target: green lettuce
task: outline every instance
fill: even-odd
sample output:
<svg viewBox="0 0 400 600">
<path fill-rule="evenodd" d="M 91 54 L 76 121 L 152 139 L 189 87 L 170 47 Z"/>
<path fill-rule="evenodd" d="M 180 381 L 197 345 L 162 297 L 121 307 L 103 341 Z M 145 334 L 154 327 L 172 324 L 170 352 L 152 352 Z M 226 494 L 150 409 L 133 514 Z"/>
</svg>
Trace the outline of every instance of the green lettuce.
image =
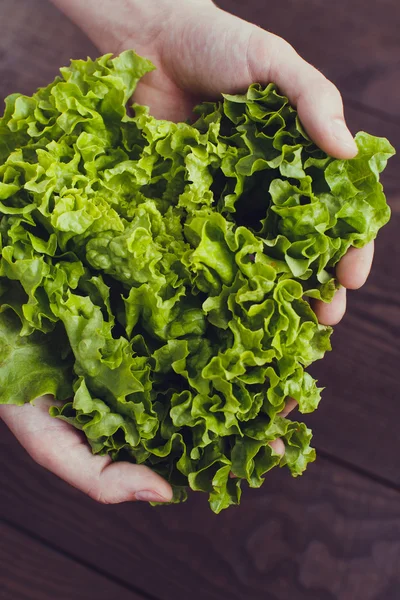
<svg viewBox="0 0 400 600">
<path fill-rule="evenodd" d="M 261 487 L 266 473 L 273 467 L 286 465 L 294 476 L 301 474 L 316 455 L 310 445 L 311 431 L 303 424 L 279 416 L 289 396 L 297 401 L 302 414 L 317 408 L 321 390 L 306 368 L 330 349 L 331 328 L 319 324 L 308 299 L 331 300 L 337 287 L 333 268 L 350 246 L 360 247 L 372 240 L 391 215 L 378 177 L 394 151 L 388 141 L 360 132 L 355 139 L 360 153 L 352 160 L 334 160 L 316 147 L 303 130 L 296 111 L 274 86 L 251 85 L 245 95 L 225 95 L 223 101 L 198 105 L 193 124 L 155 120 L 145 107 L 134 104 L 130 112 L 125 107 L 141 77 L 154 66 L 130 51 L 113 58 L 109 54 L 94 61 L 73 61 L 52 84 L 31 96 L 9 95 L 0 126 L 0 403 L 22 404 L 48 392 L 63 403 L 50 412 L 85 432 L 93 452 L 148 465 L 172 484 L 176 501 L 185 499 L 188 487 L 208 493 L 211 507 L 216 512 L 239 502 L 243 479 L 252 487 Z M 269 443 L 281 437 L 287 450 L 281 458 Z"/>
</svg>

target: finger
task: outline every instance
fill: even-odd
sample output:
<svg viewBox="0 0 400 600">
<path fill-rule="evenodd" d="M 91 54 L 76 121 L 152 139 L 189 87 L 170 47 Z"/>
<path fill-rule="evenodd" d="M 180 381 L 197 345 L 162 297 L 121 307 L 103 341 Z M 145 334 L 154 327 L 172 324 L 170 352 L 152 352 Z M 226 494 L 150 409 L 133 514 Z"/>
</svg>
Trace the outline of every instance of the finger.
<svg viewBox="0 0 400 600">
<path fill-rule="evenodd" d="M 320 323 L 324 325 L 335 325 L 340 322 L 344 315 L 346 310 L 346 289 L 342 287 L 337 290 L 331 303 L 326 303 L 319 300 L 314 300 L 312 303 L 313 308 L 317 316 Z"/>
<path fill-rule="evenodd" d="M 278 88 L 288 97 L 292 105 L 297 107 L 300 119 L 308 134 L 319 147 L 329 154 L 338 158 L 353 158 L 357 153 L 357 147 L 353 138 L 345 123 L 342 98 L 336 86 L 331 82 L 320 72 L 302 58 L 291 45 L 281 38 L 259 29 L 259 33 L 253 35 L 250 40 L 249 51 L 249 69 L 255 81 L 267 82 L 271 81 L 277 84 Z"/>
<path fill-rule="evenodd" d="M 289 398 L 286 403 L 285 407 L 279 414 L 279 416 L 284 418 L 288 416 L 298 405 L 298 402 L 293 398 Z"/>
<path fill-rule="evenodd" d="M 28 404 L 23 406 L 0 406 L 0 415 L 22 445 L 36 462 L 70 484 L 102 503 L 111 504 L 136 500 L 163 502 L 172 500 L 172 490 L 168 483 L 147 467 L 126 462 L 112 462 L 109 456 L 94 456 L 84 436 L 67 423 L 50 416 L 48 412 L 50 406 L 55 402 L 49 395 L 36 400 L 33 406 Z"/>
<path fill-rule="evenodd" d="M 366 281 L 371 269 L 374 253 L 374 243 L 373 241 L 362 248 L 350 248 L 344 257 L 341 259 L 336 268 L 336 274 L 339 281 L 343 286 L 349 289 L 358 289 L 363 286 Z"/>
<path fill-rule="evenodd" d="M 277 439 L 269 442 L 270 447 L 278 454 L 283 457 L 285 453 L 285 447 L 284 442 L 279 438 Z"/>
</svg>

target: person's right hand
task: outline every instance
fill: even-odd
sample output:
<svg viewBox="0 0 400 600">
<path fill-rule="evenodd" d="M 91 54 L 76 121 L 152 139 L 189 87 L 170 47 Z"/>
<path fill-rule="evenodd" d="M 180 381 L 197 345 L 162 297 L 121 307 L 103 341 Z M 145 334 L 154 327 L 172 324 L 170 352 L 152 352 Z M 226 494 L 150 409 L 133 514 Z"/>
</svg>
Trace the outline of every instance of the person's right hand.
<svg viewBox="0 0 400 600">
<path fill-rule="evenodd" d="M 109 504 L 138 500 L 160 502 L 169 502 L 172 498 L 172 489 L 167 482 L 148 467 L 125 462 L 113 462 L 109 456 L 93 455 L 85 435 L 64 421 L 50 416 L 48 409 L 57 402 L 50 396 L 44 396 L 35 400 L 33 405 L 27 404 L 23 406 L 0 405 L 0 416 L 24 448 L 37 463 L 100 503 Z"/>
</svg>

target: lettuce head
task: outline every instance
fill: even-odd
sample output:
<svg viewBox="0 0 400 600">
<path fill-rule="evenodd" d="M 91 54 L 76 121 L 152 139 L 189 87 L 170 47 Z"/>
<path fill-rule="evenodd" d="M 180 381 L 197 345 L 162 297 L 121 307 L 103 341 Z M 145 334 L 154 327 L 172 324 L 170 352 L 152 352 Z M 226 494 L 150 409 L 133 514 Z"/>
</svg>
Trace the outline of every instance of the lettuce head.
<svg viewBox="0 0 400 600">
<path fill-rule="evenodd" d="M 336 160 L 326 155 L 308 138 L 294 109 L 273 85 L 251 85 L 244 95 L 225 95 L 220 102 L 197 105 L 192 123 L 177 123 L 155 119 L 144 106 L 126 107 L 140 78 L 154 66 L 130 50 L 117 57 L 106 55 L 94 61 L 73 60 L 53 83 L 30 96 L 9 95 L 0 126 L 0 403 L 23 404 L 49 392 L 62 403 L 50 413 L 84 432 L 93 452 L 150 466 L 172 484 L 176 502 L 185 499 L 188 488 L 207 492 L 213 512 L 239 503 L 243 479 L 252 487 L 260 487 L 268 470 L 285 465 L 295 477 L 315 458 L 308 427 L 279 415 L 289 397 L 297 400 L 301 414 L 317 408 L 321 390 L 306 368 L 330 349 L 331 328 L 319 324 L 310 304 L 311 297 L 330 302 L 337 287 L 333 268 L 350 246 L 361 247 L 372 240 L 391 215 L 378 177 L 394 151 L 388 141 L 361 132 L 355 137 L 359 152 L 353 160 Z M 281 437 L 287 450 L 282 458 L 269 444 Z"/>
</svg>

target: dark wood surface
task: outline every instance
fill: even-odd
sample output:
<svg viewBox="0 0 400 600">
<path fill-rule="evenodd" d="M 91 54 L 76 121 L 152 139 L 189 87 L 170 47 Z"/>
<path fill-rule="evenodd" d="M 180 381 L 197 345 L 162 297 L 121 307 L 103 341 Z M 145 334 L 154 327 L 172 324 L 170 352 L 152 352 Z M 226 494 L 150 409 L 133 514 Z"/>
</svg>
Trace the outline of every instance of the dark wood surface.
<svg viewBox="0 0 400 600">
<path fill-rule="evenodd" d="M 2 457 L 7 450 L 8 458 L 0 471 L 0 486 L 2 490 L 2 514 L 9 524 L 23 526 L 27 535 L 33 535 L 74 560 L 121 583 L 164 600 L 192 599 L 273 600 L 398 600 L 400 587 L 400 505 L 398 493 L 320 457 L 303 478 L 294 480 L 284 471 L 273 471 L 261 490 L 245 490 L 241 506 L 216 515 L 211 514 L 203 495 L 193 495 L 185 505 L 154 508 L 144 505 L 99 506 L 34 464 L 10 438 L 10 434 L 3 432 L 0 445 Z"/>
<path fill-rule="evenodd" d="M 400 341 L 400 167 L 398 158 L 393 160 L 383 178 L 394 217 L 378 238 L 376 261 L 369 282 L 362 290 L 349 294 L 349 309 L 344 322 L 337 327 L 333 339 L 334 351 L 313 368 L 321 384 L 326 386 L 320 410 L 306 418 L 314 431 L 319 457 L 303 477 L 294 481 L 284 470 L 270 473 L 262 490 L 245 490 L 241 507 L 214 516 L 201 495 L 192 495 L 186 505 L 153 509 L 145 505 L 99 506 L 34 464 L 0 423 L 0 600 L 43 600 L 88 598 L 174 600 L 199 599 L 306 600 L 398 600 L 400 596 L 400 486 L 398 415 Z M 398 34 L 400 11 L 398 0 L 336 0 L 282 0 L 277 4 L 260 0 L 223 0 L 220 5 L 283 36 L 339 86 L 344 95 L 347 119 L 353 132 L 361 129 L 387 137 L 400 150 L 400 38 Z M 97 52 L 84 36 L 45 0 L 0 0 L 0 22 L 4 24 L 0 41 L 0 96 L 16 91 L 30 93 L 53 78 L 62 63 Z"/>
<path fill-rule="evenodd" d="M 0 563 L 4 572 L 0 576 L 0 600 L 41 600 L 45 598 L 61 600 L 88 600 L 88 597 L 98 600 L 142 600 L 143 598 L 132 591 L 72 559 L 50 548 L 45 544 L 18 530 L 4 522 L 0 521 Z"/>
</svg>

